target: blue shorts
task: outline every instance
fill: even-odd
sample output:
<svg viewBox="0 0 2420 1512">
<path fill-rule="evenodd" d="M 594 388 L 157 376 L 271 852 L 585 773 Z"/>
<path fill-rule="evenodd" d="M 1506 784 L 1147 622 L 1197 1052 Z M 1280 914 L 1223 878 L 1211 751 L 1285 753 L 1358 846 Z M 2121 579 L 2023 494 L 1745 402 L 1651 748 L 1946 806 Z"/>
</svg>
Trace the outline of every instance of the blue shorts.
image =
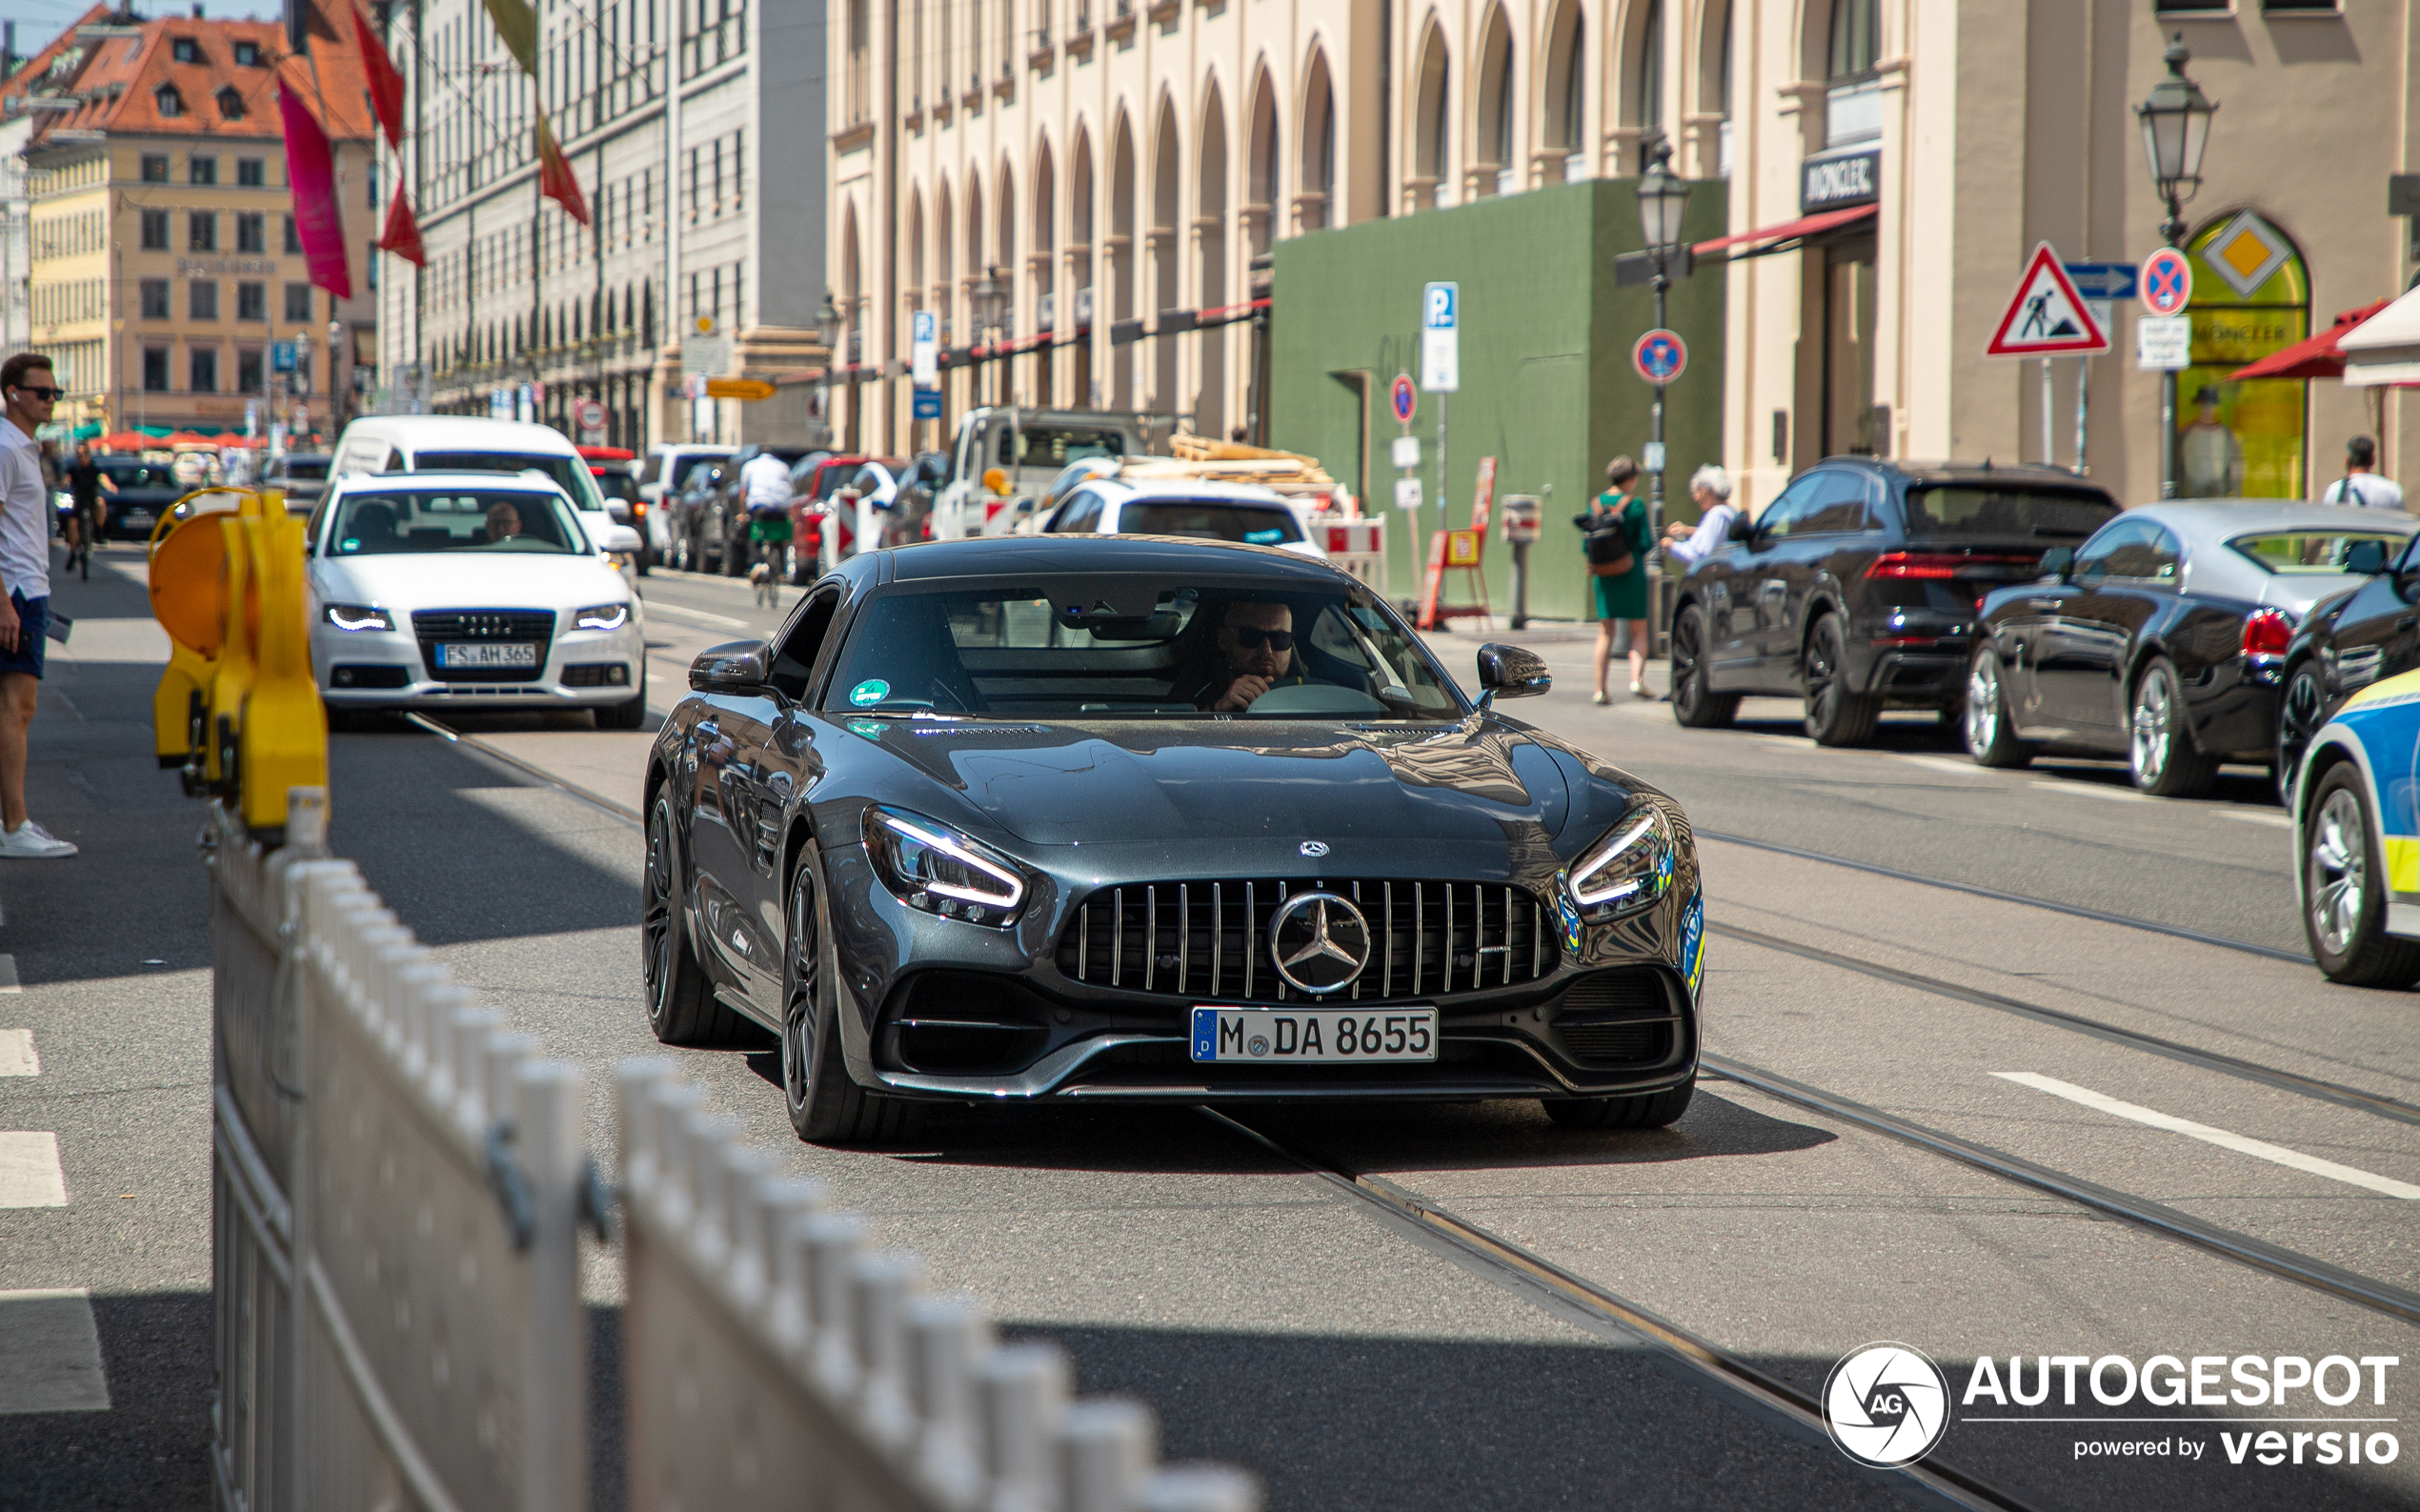
<svg viewBox="0 0 2420 1512">
<path fill-rule="evenodd" d="M 14 673 L 29 675 L 38 679 L 43 676 L 48 617 L 48 596 L 29 600 L 20 591 L 10 591 L 10 598 L 21 624 L 15 650 L 0 650 L 0 675 Z"/>
</svg>

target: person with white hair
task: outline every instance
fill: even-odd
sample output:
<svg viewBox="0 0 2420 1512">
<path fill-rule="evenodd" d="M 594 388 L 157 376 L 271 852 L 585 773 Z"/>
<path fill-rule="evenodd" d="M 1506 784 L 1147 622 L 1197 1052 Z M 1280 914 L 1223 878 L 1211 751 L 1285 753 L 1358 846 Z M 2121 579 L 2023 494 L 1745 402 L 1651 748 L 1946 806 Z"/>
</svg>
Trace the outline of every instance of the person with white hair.
<svg viewBox="0 0 2420 1512">
<path fill-rule="evenodd" d="M 1731 521 L 1740 514 L 1730 502 L 1733 488 L 1725 469 L 1709 463 L 1699 468 L 1689 480 L 1690 493 L 1702 514 L 1695 526 L 1676 521 L 1667 525 L 1664 545 L 1669 555 L 1685 568 L 1724 547 Z"/>
</svg>

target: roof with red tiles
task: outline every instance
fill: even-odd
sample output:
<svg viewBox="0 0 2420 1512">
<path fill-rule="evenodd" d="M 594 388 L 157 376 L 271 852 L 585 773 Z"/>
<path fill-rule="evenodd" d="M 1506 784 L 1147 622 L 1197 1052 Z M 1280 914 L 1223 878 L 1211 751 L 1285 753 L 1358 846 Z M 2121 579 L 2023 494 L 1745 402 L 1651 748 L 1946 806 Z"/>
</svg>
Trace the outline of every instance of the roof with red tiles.
<svg viewBox="0 0 2420 1512">
<path fill-rule="evenodd" d="M 103 11 L 100 24 L 126 27 L 131 33 L 81 40 L 84 57 L 61 91 L 76 102 L 73 110 L 43 111 L 35 130 L 36 148 L 64 131 L 97 131 L 159 136 L 207 136 L 274 141 L 283 138 L 276 95 L 280 85 L 306 102 L 336 139 L 364 139 L 373 131 L 365 76 L 347 14 L 334 19 L 346 41 L 313 37 L 309 56 L 291 55 L 282 24 L 273 20 L 222 20 L 181 16 L 133 22 Z M 351 11 L 348 0 L 335 0 L 326 10 Z"/>
</svg>

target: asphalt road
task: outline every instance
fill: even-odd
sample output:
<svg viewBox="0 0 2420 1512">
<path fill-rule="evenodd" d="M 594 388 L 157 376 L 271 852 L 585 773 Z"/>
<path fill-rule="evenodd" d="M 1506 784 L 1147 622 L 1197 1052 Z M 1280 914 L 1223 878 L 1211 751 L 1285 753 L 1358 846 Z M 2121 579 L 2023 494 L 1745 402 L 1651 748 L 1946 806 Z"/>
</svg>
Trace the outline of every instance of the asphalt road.
<svg viewBox="0 0 2420 1512">
<path fill-rule="evenodd" d="M 1585 637 L 1533 632 L 1563 686 L 1512 709 L 1675 793 L 1701 832 L 1711 904 L 1709 1051 L 2399 1289 L 2420 1289 L 2410 1204 L 2420 1192 L 2420 1126 L 2350 1101 L 2420 1102 L 2420 1044 L 2410 994 L 2336 990 L 2298 961 L 2287 834 L 2250 772 L 2204 803 L 2134 799 L 2109 764 L 2046 761 L 2020 775 L 1978 773 L 1927 722 L 1887 721 L 1877 751 L 1823 752 L 1798 737 L 1785 706 L 1750 704 L 1741 730 L 1681 732 L 1660 703 L 1588 704 Z M 1134 1390 L 1160 1407 L 1168 1456 L 1233 1459 L 1267 1477 L 1272 1506 L 1834 1506 L 1910 1500 L 1911 1489 L 1664 1361 L 1603 1321 L 1386 1215 L 1198 1112 L 1098 1108 L 941 1114 L 907 1147 L 826 1151 L 789 1137 L 768 1052 L 678 1053 L 719 1107 L 929 1260 L 936 1284 L 974 1288 L 1013 1329 L 1049 1332 L 1075 1351 L 1084 1390 Z M 2228 1462 L 2218 1418 L 2370 1416 L 2396 1436 L 2420 1338 L 2410 1323 L 1735 1081 L 1709 1080 L 1677 1127 L 1646 1135 L 1569 1134 L 1523 1103 L 1246 1117 L 1281 1145 L 1384 1179 L 1811 1394 L 1842 1355 L 1876 1339 L 1915 1344 L 1964 1384 L 1975 1357 L 2216 1355 L 2395 1357 L 2383 1404 L 2147 1407 L 1966 1405 L 1938 1454 L 2032 1506 L 2420 1506 L 2420 1454 L 2362 1467 Z M 38 877 L 0 872 L 1 931 L 26 983 L 0 1024 L 33 1028 L 41 1074 L 0 1081 L 0 1129 L 56 1132 L 67 1206 L 0 1212 L 0 1291 L 89 1287 L 110 1409 L 0 1416 L 0 1506 L 202 1505 L 207 1359 L 207 941 L 191 808 L 149 763 L 145 672 L 129 628 L 124 659 L 63 669 L 36 731 L 35 812 L 88 853 Z M 400 726 L 334 740 L 335 842 L 413 925 L 554 1053 L 592 1067 L 595 1144 L 610 1149 L 601 1087 L 615 1058 L 649 1050 L 635 958 L 639 832 L 607 805 L 634 802 L 646 736 L 598 734 L 575 718 L 465 721 L 484 750 Z M 651 687 L 669 702 L 696 649 L 772 626 L 742 583 L 650 577 Z M 1758 841 L 2251 942 L 2251 954 L 1704 837 Z M 2333 1101 L 2145 1047 L 2131 1034 L 2346 1090 Z M 2097 1457 L 2083 1442 L 2197 1443 L 2201 1458 Z M 131 584 L 95 585 L 73 614 L 139 615 Z M 592 1268 L 593 1300 L 610 1314 L 619 1283 L 609 1255 Z M 1477 637 L 1450 636 L 1439 651 L 1462 674 Z M 599 1503 L 619 1504 L 609 1445 Z"/>
</svg>

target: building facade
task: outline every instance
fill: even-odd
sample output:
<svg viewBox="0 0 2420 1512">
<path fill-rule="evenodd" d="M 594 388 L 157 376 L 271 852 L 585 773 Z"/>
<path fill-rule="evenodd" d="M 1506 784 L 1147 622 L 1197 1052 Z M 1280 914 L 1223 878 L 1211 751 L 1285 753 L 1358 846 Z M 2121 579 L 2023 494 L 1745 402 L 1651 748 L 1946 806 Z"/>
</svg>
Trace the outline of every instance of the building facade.
<svg viewBox="0 0 2420 1512">
<path fill-rule="evenodd" d="M 341 46 L 320 42 L 313 56 L 289 56 L 279 25 L 193 17 L 143 22 L 116 19 L 76 27 L 73 44 L 15 101 L 34 121 L 23 154 L 29 201 L 29 345 L 52 356 L 67 394 L 57 418 L 113 430 L 145 425 L 216 433 L 278 423 L 303 433 L 342 423 L 355 373 L 375 368 L 377 341 L 366 226 L 377 212 L 359 61 Z M 355 294 L 342 302 L 312 286 L 293 230 L 276 95 L 281 86 L 313 104 L 333 138 Z M 295 354 L 291 372 L 279 372 L 278 348 Z"/>
<path fill-rule="evenodd" d="M 823 294 L 823 155 L 788 147 L 822 139 L 822 0 L 614 0 L 587 9 L 540 0 L 540 65 L 534 80 L 509 55 L 477 0 L 438 0 L 392 12 L 387 40 L 407 81 L 411 132 L 386 173 L 410 191 L 429 259 L 421 270 L 390 255 L 384 294 L 394 365 L 386 375 L 391 408 L 416 391 L 446 413 L 532 413 L 571 432 L 577 399 L 603 403 L 606 443 L 636 448 L 660 439 L 783 437 L 810 423 L 803 387 L 759 406 L 686 397 L 682 351 L 718 358 L 701 376 L 769 376 L 822 363 L 813 314 Z M 592 218 L 585 228 L 539 191 L 534 126 L 540 111 L 574 166 Z"/>
</svg>

